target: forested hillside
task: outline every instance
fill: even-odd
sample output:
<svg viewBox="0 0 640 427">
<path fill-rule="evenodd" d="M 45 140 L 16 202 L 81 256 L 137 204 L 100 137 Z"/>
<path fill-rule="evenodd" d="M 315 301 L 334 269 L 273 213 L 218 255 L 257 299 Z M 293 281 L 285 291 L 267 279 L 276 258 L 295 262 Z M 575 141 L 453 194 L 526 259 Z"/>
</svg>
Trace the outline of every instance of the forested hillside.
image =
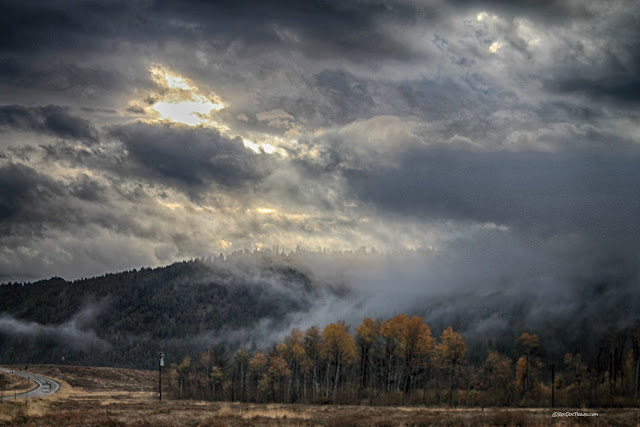
<svg viewBox="0 0 640 427">
<path fill-rule="evenodd" d="M 246 340 L 262 338 L 249 330 L 258 324 L 275 328 L 291 314 L 308 310 L 317 294 L 307 274 L 289 266 L 284 262 L 273 263 L 263 257 L 238 254 L 235 261 L 226 262 L 221 259 L 198 260 L 176 263 L 163 268 L 134 270 L 71 282 L 56 278 L 28 284 L 6 284 L 0 288 L 0 363 L 61 362 L 143 367 L 153 366 L 158 349 L 179 349 L 181 353 L 195 351 L 209 345 L 231 345 L 241 338 L 245 347 L 253 345 Z"/>
</svg>

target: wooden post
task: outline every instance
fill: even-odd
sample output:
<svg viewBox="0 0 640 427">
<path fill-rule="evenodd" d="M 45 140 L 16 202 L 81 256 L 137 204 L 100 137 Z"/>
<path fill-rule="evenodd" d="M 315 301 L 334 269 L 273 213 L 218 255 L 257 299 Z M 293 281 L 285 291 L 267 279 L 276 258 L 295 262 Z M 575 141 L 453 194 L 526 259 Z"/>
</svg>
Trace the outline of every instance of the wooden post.
<svg viewBox="0 0 640 427">
<path fill-rule="evenodd" d="M 552 385 L 551 404 L 552 408 L 556 407 L 555 406 L 555 366 L 553 363 L 551 366 L 551 379 Z"/>
</svg>

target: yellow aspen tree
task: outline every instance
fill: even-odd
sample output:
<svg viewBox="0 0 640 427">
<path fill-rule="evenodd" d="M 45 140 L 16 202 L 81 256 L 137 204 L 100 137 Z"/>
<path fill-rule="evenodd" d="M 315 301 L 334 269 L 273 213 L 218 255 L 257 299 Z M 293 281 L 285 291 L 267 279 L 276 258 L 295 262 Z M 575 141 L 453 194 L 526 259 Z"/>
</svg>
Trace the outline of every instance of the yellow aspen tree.
<svg viewBox="0 0 640 427">
<path fill-rule="evenodd" d="M 324 345 L 324 350 L 323 354 L 328 361 L 335 366 L 335 373 L 333 385 L 333 399 L 335 399 L 339 385 L 340 376 L 342 367 L 351 363 L 355 358 L 357 353 L 354 338 L 349 332 L 349 327 L 343 322 L 333 323 L 326 326 L 323 331 Z"/>
<path fill-rule="evenodd" d="M 491 351 L 487 357 L 484 367 L 485 375 L 488 380 L 488 387 L 491 393 L 493 400 L 491 403 L 494 405 L 503 405 L 507 406 L 511 404 L 512 383 L 513 373 L 512 368 L 513 362 L 510 358 L 495 351 Z"/>
<path fill-rule="evenodd" d="M 283 384 L 287 381 L 290 376 L 291 372 L 285 359 L 279 355 L 270 357 L 268 373 L 270 380 L 270 389 L 272 400 L 284 400 L 284 389 Z"/>
<path fill-rule="evenodd" d="M 299 328 L 293 328 L 290 332 L 284 339 L 282 343 L 278 344 L 278 351 L 284 358 L 287 361 L 291 374 L 290 380 L 287 391 L 287 396 L 294 400 L 294 401 L 299 399 L 301 394 L 301 387 L 300 378 L 302 374 L 302 368 L 305 363 L 306 355 L 303 340 L 304 334 Z"/>
<path fill-rule="evenodd" d="M 403 362 L 404 349 L 409 319 L 406 314 L 400 314 L 382 323 L 380 330 L 380 334 L 384 339 L 385 345 L 384 352 L 386 368 L 385 379 L 385 391 L 390 391 L 392 384 L 398 389 L 399 383 L 400 372 Z"/>
<path fill-rule="evenodd" d="M 454 331 L 451 326 L 446 329 L 442 332 L 441 342 L 437 344 L 434 351 L 436 360 L 440 367 L 449 371 L 450 384 L 449 395 L 449 405 L 453 406 L 456 377 L 458 366 L 466 356 L 467 348 L 461 334 Z"/>
<path fill-rule="evenodd" d="M 380 323 L 368 317 L 365 317 L 360 325 L 356 328 L 357 340 L 360 351 L 361 368 L 360 371 L 360 387 L 367 387 L 367 382 L 371 383 L 372 381 L 371 352 L 380 336 Z"/>
<path fill-rule="evenodd" d="M 208 390 L 215 395 L 215 387 L 212 383 L 210 374 L 213 368 L 216 364 L 215 352 L 210 349 L 206 350 L 200 355 L 199 362 L 201 366 L 208 386 Z"/>
<path fill-rule="evenodd" d="M 249 358 L 248 354 L 241 349 L 238 349 L 234 355 L 234 362 L 235 366 L 238 376 L 238 380 L 240 384 L 240 390 L 239 397 L 241 401 L 245 401 L 246 372 L 247 372 Z M 233 401 L 234 396 L 232 396 Z"/>
<path fill-rule="evenodd" d="M 260 392 L 267 387 L 261 387 L 263 380 L 263 376 L 265 376 L 268 364 L 268 359 L 266 355 L 261 352 L 256 352 L 253 356 L 249 361 L 249 370 L 251 374 L 252 383 L 255 388 L 255 400 L 259 402 Z"/>
<path fill-rule="evenodd" d="M 303 343 L 307 357 L 309 358 L 312 381 L 313 398 L 317 400 L 319 393 L 319 369 L 321 354 L 321 350 L 324 345 L 323 342 L 323 338 L 319 327 L 314 325 L 307 329 L 304 334 Z"/>
<path fill-rule="evenodd" d="M 427 366 L 428 357 L 433 349 L 433 340 L 430 329 L 422 317 L 415 315 L 407 320 L 406 327 L 404 330 L 405 335 L 402 337 L 404 357 L 405 364 L 407 368 L 407 377 L 405 380 L 405 393 L 413 388 L 416 374 L 419 369 Z"/>
<path fill-rule="evenodd" d="M 185 356 L 181 362 L 177 367 L 176 371 L 178 375 L 179 380 L 179 384 L 180 396 L 182 399 L 184 389 L 188 387 L 188 381 L 191 369 L 191 359 L 189 356 Z"/>
<path fill-rule="evenodd" d="M 218 366 L 213 365 L 209 373 L 209 379 L 211 386 L 213 397 L 215 401 L 216 391 L 216 385 L 220 384 L 223 379 L 223 373 L 222 369 Z"/>
<path fill-rule="evenodd" d="M 537 334 L 531 334 L 524 331 L 521 336 L 517 340 L 517 342 L 524 352 L 524 365 L 521 366 L 520 379 L 522 389 L 522 398 L 524 399 L 528 390 L 532 389 L 534 385 L 534 375 L 533 368 L 535 364 L 533 359 L 539 347 L 540 343 Z"/>
<path fill-rule="evenodd" d="M 563 359 L 568 377 L 567 380 L 567 392 L 569 400 L 569 405 L 573 406 L 584 407 L 584 402 L 586 395 L 585 385 L 587 382 L 587 367 L 579 353 L 576 354 L 566 353 Z"/>
</svg>

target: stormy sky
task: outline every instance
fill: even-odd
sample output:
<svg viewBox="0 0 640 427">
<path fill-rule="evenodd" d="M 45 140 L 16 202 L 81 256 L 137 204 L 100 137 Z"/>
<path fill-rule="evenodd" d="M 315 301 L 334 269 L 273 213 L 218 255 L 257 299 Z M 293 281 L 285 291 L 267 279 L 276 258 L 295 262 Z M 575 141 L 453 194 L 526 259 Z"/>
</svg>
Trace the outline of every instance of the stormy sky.
<svg viewBox="0 0 640 427">
<path fill-rule="evenodd" d="M 325 1 L 22 1 L 4 1 L 0 18 L 0 281 L 33 280 L 57 275 L 71 279 L 137 267 L 164 265 L 182 259 L 263 248 L 353 250 L 363 247 L 390 254 L 414 249 L 429 254 L 424 262 L 440 285 L 462 290 L 479 282 L 541 290 L 561 288 L 580 281 L 622 283 L 637 288 L 640 274 L 640 10 L 637 2 L 563 1 L 552 2 L 365 0 Z M 408 277 L 405 297 L 424 284 L 424 275 L 391 265 Z M 368 277 L 368 283 L 376 290 L 376 277 Z"/>
</svg>

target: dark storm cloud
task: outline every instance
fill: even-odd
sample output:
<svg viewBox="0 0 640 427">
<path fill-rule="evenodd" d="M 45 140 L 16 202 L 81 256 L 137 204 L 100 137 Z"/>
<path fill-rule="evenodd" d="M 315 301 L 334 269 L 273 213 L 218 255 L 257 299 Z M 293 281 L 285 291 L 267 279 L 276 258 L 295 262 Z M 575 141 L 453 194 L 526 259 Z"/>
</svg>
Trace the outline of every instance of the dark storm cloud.
<svg viewBox="0 0 640 427">
<path fill-rule="evenodd" d="M 124 77 L 116 70 L 106 70 L 100 67 L 89 67 L 80 65 L 57 58 L 46 60 L 38 56 L 32 58 L 20 56 L 20 59 L 13 58 L 5 59 L 0 58 L 0 74 L 3 78 L 5 84 L 9 84 L 13 87 L 31 88 L 46 91 L 60 92 L 78 87 L 91 87 L 98 88 L 104 91 L 122 89 L 123 85 L 121 81 Z"/>
<path fill-rule="evenodd" d="M 49 228 L 72 229 L 82 222 L 82 213 L 75 209 L 73 198 L 93 202 L 98 202 L 102 200 L 102 187 L 84 175 L 73 181 L 68 186 L 46 175 L 39 173 L 33 168 L 19 164 L 10 164 L 0 167 L 0 237 L 13 235 L 28 238 L 35 235 L 42 235 Z"/>
<path fill-rule="evenodd" d="M 4 243 L 8 246 L 13 245 L 18 246 L 39 238 L 45 238 L 57 233 L 79 233 L 86 228 L 99 227 L 109 230 L 115 234 L 121 233 L 149 238 L 156 238 L 162 234 L 153 224 L 143 224 L 126 215 L 120 215 L 120 210 L 127 208 L 125 194 L 118 194 L 117 188 L 112 188 L 86 175 L 82 174 L 66 182 L 49 176 L 25 165 L 10 163 L 0 167 L 0 238 L 12 238 Z M 145 202 L 145 197 L 140 196 L 134 201 L 140 203 Z"/>
<path fill-rule="evenodd" d="M 272 1 L 268 2 L 236 1 L 208 2 L 194 0 L 178 3 L 167 1 L 135 2 L 120 1 L 112 2 L 22 2 L 5 5 L 0 23 L 0 50 L 7 52 L 36 52 L 44 50 L 82 50 L 88 47 L 109 48 L 109 40 L 126 39 L 138 42 L 150 42 L 170 35 L 172 39 L 206 38 L 213 35 L 226 42 L 242 40 L 250 44 L 271 45 L 275 44 L 300 45 L 310 54 L 323 55 L 338 50 L 353 56 L 388 56 L 408 59 L 403 45 L 378 32 L 376 24 L 378 19 L 413 19 L 416 9 L 409 3 L 388 4 L 381 2 L 306 2 Z M 433 16 L 437 8 L 430 8 Z"/>
<path fill-rule="evenodd" d="M 0 216 L 4 225 L 6 220 L 17 217 L 19 213 L 32 203 L 38 200 L 45 200 L 59 194 L 59 190 L 53 181 L 40 175 L 33 169 L 29 167 L 21 165 L 12 164 L 0 168 Z"/>
<path fill-rule="evenodd" d="M 519 16 L 533 17 L 547 23 L 555 24 L 573 19 L 582 19 L 593 18 L 596 14 L 589 8 L 590 2 L 586 1 L 548 0 L 514 2 L 507 0 L 484 0 L 471 2 L 463 0 L 455 0 L 449 3 L 463 9 L 465 8 L 482 11 L 487 10 L 491 12 L 499 12 L 505 14 Z"/>
<path fill-rule="evenodd" d="M 145 175 L 152 175 L 159 179 L 178 186 L 191 194 L 195 194 L 211 183 L 216 183 L 232 189 L 237 189 L 262 179 L 270 173 L 272 165 L 265 155 L 246 149 L 240 137 L 232 139 L 224 136 L 214 129 L 168 124 L 147 124 L 138 122 L 132 124 L 115 127 L 110 130 L 110 134 L 122 142 L 128 150 L 130 158 L 145 169 Z"/>
<path fill-rule="evenodd" d="M 603 152 L 552 153 L 520 152 L 477 153 L 447 149 L 411 150 L 404 155 L 399 166 L 372 170 L 364 169 L 346 171 L 348 184 L 359 198 L 395 215 L 414 215 L 426 218 L 479 222 L 492 222 L 541 233 L 581 233 L 598 234 L 601 238 L 629 240 L 640 236 L 640 229 L 635 218 L 640 218 L 640 153 L 637 149 L 619 153 Z"/>
<path fill-rule="evenodd" d="M 600 101 L 611 102 L 624 105 L 629 104 L 635 105 L 640 103 L 640 68 L 631 76 L 607 77 L 599 79 L 578 78 L 574 77 L 570 79 L 553 81 L 548 81 L 545 85 L 547 90 L 560 93 L 587 95 L 591 100 Z"/>
<path fill-rule="evenodd" d="M 89 45 L 97 46 L 109 40 L 104 37 L 125 37 L 134 33 L 142 36 L 154 23 L 144 19 L 145 2 L 116 1 L 112 2 L 84 1 L 41 2 L 34 0 L 22 2 L 5 2 L 0 20 L 0 49 L 6 52 L 25 52 L 32 53 L 53 49 L 61 51 L 85 49 Z"/>
<path fill-rule="evenodd" d="M 17 105 L 0 106 L 0 127 L 24 131 L 33 131 L 66 139 L 70 138 L 80 140 L 90 144 L 96 143 L 98 139 L 98 131 L 86 120 L 70 115 L 68 108 L 52 105 L 37 107 L 28 107 Z"/>
<path fill-rule="evenodd" d="M 363 2 L 357 1 L 330 2 L 326 1 L 296 2 L 283 0 L 256 2 L 247 0 L 237 1 L 207 2 L 196 0 L 179 4 L 169 1 L 156 1 L 150 9 L 154 16 L 173 17 L 179 16 L 187 24 L 194 26 L 196 35 L 214 36 L 226 43 L 236 40 L 246 43 L 244 47 L 251 52 L 257 47 L 274 47 L 278 46 L 301 51 L 315 58 L 325 58 L 337 55 L 345 59 L 357 61 L 384 57 L 388 59 L 406 60 L 416 53 L 381 30 L 381 21 L 413 21 L 418 9 L 429 9 L 431 19 L 438 14 L 438 8 L 425 6 L 418 8 L 410 3 Z"/>
</svg>

